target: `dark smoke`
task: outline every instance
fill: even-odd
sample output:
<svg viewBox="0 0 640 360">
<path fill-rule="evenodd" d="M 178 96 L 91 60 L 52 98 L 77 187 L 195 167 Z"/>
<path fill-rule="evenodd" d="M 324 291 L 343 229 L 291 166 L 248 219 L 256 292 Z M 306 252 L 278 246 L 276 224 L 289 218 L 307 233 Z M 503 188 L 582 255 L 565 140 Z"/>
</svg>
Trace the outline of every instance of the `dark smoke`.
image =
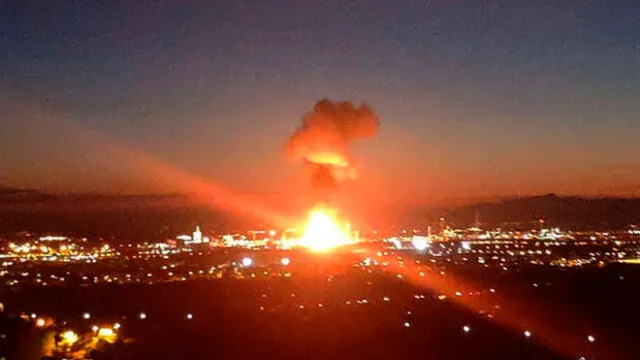
<svg viewBox="0 0 640 360">
<path fill-rule="evenodd" d="M 332 169 L 330 165 L 320 164 L 309 164 L 312 166 L 311 187 L 318 189 L 330 189 L 335 187 L 338 185 L 338 181 L 332 172 Z"/>
<path fill-rule="evenodd" d="M 304 161 L 312 166 L 311 185 L 315 188 L 326 189 L 335 187 L 344 180 L 353 179 L 357 174 L 348 150 L 350 142 L 356 139 L 372 137 L 376 133 L 379 127 L 379 121 L 372 109 L 366 103 L 356 106 L 349 101 L 334 102 L 325 98 L 316 103 L 312 111 L 305 115 L 300 126 L 289 139 L 286 147 L 288 156 L 297 161 Z"/>
</svg>

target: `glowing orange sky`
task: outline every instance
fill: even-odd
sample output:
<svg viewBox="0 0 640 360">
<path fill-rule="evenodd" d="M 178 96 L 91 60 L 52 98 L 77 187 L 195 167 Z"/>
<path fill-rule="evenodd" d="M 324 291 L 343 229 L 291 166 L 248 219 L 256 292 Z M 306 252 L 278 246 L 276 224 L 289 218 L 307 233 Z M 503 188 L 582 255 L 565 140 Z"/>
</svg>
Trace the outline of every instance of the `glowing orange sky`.
<svg viewBox="0 0 640 360">
<path fill-rule="evenodd" d="M 84 139 L 83 128 L 192 175 L 238 193 L 281 194 L 284 199 L 308 188 L 300 168 L 283 157 L 282 145 L 316 101 L 323 98 L 369 103 L 381 121 L 379 134 L 356 145 L 353 154 L 363 166 L 362 176 L 349 192 L 362 201 L 429 202 L 555 192 L 561 194 L 635 196 L 639 193 L 640 80 L 637 61 L 637 15 L 624 6 L 612 8 L 606 1 L 590 1 L 587 7 L 563 2 L 553 5 L 554 16 L 546 16 L 549 9 L 538 2 L 471 6 L 450 2 L 398 5 L 387 2 L 342 6 L 319 3 L 300 5 L 277 1 L 248 8 L 236 3 L 188 5 L 180 15 L 165 6 L 122 12 L 118 4 L 75 4 L 60 12 L 53 3 L 40 4 L 35 13 L 22 9 L 0 13 L 4 26 L 0 111 L 0 185 L 33 188 L 62 192 L 161 193 L 183 190 L 134 166 L 119 164 L 105 149 Z"/>
<path fill-rule="evenodd" d="M 412 128 L 404 129 L 385 111 L 381 111 L 382 127 L 378 137 L 356 144 L 354 151 L 362 164 L 361 177 L 338 190 L 338 195 L 367 203 L 435 203 L 502 196 L 535 194 L 555 192 L 560 194 L 634 196 L 639 193 L 636 185 L 640 179 L 640 167 L 634 165 L 627 156 L 640 152 L 623 141 L 604 143 L 554 135 L 530 139 L 527 133 L 519 139 L 509 139 L 505 129 L 504 137 L 489 141 L 473 127 L 469 129 L 460 128 L 457 140 L 445 126 L 434 127 L 423 136 L 417 134 Z M 282 153 L 282 144 L 298 120 L 298 112 L 266 107 L 274 126 L 262 125 L 246 134 L 230 133 L 231 140 L 209 141 L 206 120 L 195 124 L 191 130 L 166 141 L 145 140 L 136 142 L 133 136 L 116 136 L 79 125 L 74 117 L 57 110 L 46 116 L 25 106 L 3 103 L 14 122 L 9 124 L 2 166 L 4 170 L 2 184 L 7 186 L 28 187 L 58 192 L 155 193 L 184 192 L 188 190 L 162 175 L 151 172 L 137 164 L 124 162 L 102 143 L 94 140 L 89 134 L 97 133 L 118 146 L 167 164 L 204 181 L 214 181 L 230 191 L 274 200 L 305 196 L 310 191 L 303 165 L 289 162 Z"/>
</svg>

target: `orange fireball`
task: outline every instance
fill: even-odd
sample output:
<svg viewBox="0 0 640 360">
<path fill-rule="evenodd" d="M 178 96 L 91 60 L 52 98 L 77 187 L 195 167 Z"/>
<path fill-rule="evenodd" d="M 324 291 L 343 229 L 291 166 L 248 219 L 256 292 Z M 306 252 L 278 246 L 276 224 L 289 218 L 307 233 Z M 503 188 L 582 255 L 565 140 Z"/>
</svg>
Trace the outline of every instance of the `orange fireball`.
<svg viewBox="0 0 640 360">
<path fill-rule="evenodd" d="M 337 247 L 349 244 L 351 241 L 349 234 L 336 220 L 335 211 L 319 206 L 311 210 L 308 219 L 304 233 L 301 239 L 301 245 L 315 252 L 325 252 Z"/>
</svg>

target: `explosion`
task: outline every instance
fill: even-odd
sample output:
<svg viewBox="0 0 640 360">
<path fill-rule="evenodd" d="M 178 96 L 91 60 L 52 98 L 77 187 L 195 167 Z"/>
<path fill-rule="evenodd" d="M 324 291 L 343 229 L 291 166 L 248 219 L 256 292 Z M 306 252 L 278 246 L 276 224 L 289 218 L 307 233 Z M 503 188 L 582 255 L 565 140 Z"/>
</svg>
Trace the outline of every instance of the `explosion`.
<svg viewBox="0 0 640 360">
<path fill-rule="evenodd" d="M 336 220 L 335 211 L 321 206 L 317 206 L 310 212 L 304 233 L 301 239 L 301 245 L 315 252 L 325 252 L 337 247 L 351 243 L 351 238 L 348 229 L 342 227 Z"/>
<path fill-rule="evenodd" d="M 347 149 L 352 140 L 371 137 L 376 133 L 379 127 L 379 122 L 377 117 L 369 106 L 365 104 L 357 106 L 348 101 L 336 102 L 325 99 L 317 102 L 312 111 L 305 115 L 300 126 L 289 139 L 286 146 L 286 150 L 289 157 L 296 161 L 303 161 L 312 167 L 311 185 L 317 189 L 331 189 L 347 179 L 354 179 L 357 175 L 357 169 Z"/>
<path fill-rule="evenodd" d="M 312 110 L 303 117 L 301 126 L 291 135 L 286 145 L 287 155 L 294 160 L 306 163 L 310 168 L 312 173 L 310 181 L 313 188 L 325 192 L 333 189 L 342 182 L 357 178 L 357 169 L 349 152 L 349 145 L 353 140 L 367 138 L 375 135 L 379 127 L 379 122 L 377 117 L 369 106 L 365 104 L 357 106 L 348 101 L 334 102 L 326 98 L 317 102 Z M 301 239 L 301 244 L 313 251 L 322 252 L 352 242 L 348 229 L 342 227 L 336 220 L 336 211 L 317 204 L 310 212 L 304 233 Z"/>
</svg>

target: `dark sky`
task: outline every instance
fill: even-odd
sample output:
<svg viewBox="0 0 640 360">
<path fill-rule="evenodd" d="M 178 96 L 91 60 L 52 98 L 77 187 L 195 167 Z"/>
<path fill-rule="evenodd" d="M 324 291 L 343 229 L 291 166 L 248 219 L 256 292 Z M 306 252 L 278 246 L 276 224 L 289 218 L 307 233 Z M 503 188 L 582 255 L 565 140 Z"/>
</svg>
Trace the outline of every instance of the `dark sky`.
<svg viewBox="0 0 640 360">
<path fill-rule="evenodd" d="M 416 199 L 427 201 L 471 197 L 554 192 L 581 195 L 639 195 L 640 184 L 640 1 L 593 0 L 427 1 L 145 1 L 89 1 L 50 0 L 44 1 L 2 1 L 0 16 L 0 184 L 57 191 L 92 191 L 126 193 L 181 191 L 164 178 L 170 174 L 139 165 L 138 154 L 238 192 L 265 193 L 293 191 L 306 187 L 300 166 L 287 161 L 282 153 L 283 143 L 312 105 L 322 97 L 370 103 L 382 122 L 379 136 L 356 145 L 355 152 L 364 166 L 360 178 L 349 187 L 384 195 L 388 199 Z"/>
</svg>

